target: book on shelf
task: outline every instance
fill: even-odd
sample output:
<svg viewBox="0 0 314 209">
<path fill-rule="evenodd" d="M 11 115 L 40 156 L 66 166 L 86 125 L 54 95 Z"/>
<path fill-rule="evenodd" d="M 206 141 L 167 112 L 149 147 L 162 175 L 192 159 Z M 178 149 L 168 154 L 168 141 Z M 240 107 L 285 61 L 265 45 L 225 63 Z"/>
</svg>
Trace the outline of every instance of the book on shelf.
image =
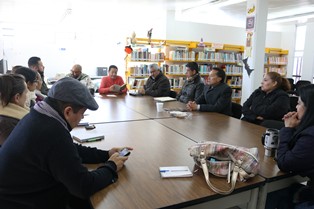
<svg viewBox="0 0 314 209">
<path fill-rule="evenodd" d="M 119 92 L 125 89 L 126 88 L 126 84 L 120 85 L 122 86 L 115 84 L 113 86 L 113 92 Z"/>
<path fill-rule="evenodd" d="M 193 175 L 191 171 L 188 166 L 170 166 L 166 167 L 159 167 L 159 171 L 162 178 L 169 178 L 186 177 L 192 177 Z"/>
</svg>

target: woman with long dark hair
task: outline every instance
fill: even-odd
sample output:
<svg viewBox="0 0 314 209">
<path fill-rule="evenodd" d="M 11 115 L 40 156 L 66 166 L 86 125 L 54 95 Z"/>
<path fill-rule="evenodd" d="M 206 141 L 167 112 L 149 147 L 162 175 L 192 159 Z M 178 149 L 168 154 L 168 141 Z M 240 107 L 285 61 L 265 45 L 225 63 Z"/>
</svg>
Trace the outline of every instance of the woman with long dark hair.
<svg viewBox="0 0 314 209">
<path fill-rule="evenodd" d="M 28 91 L 25 80 L 23 76 L 18 74 L 10 74 L 6 75 L 1 75 L 0 78 L 0 147 L 9 135 L 18 122 L 22 118 L 29 112 L 29 108 L 25 105 L 27 97 L 27 93 Z"/>
<path fill-rule="evenodd" d="M 277 153 L 277 158 L 278 166 L 282 171 L 295 173 L 303 176 L 307 176 L 310 180 L 306 186 L 302 186 L 294 195 L 294 204 L 296 204 L 296 208 L 314 208 L 314 186 L 313 182 L 314 178 L 314 107 L 314 84 L 300 87 L 298 103 L 296 107 L 297 111 L 287 113 L 284 118 L 285 127 L 280 130 L 280 142 Z"/>
</svg>

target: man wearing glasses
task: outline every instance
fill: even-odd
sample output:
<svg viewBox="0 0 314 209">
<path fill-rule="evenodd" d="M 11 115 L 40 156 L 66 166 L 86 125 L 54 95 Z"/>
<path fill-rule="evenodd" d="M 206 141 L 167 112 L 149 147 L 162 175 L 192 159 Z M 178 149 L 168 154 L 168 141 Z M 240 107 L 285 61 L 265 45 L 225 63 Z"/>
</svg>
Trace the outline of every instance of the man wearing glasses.
<svg viewBox="0 0 314 209">
<path fill-rule="evenodd" d="M 151 76 L 148 79 L 146 83 L 146 85 L 144 85 L 144 89 L 139 89 L 139 93 L 152 96 L 155 97 L 169 96 L 170 92 L 170 83 L 168 79 L 161 71 L 161 70 L 157 64 L 150 64 L 149 67 Z"/>
</svg>

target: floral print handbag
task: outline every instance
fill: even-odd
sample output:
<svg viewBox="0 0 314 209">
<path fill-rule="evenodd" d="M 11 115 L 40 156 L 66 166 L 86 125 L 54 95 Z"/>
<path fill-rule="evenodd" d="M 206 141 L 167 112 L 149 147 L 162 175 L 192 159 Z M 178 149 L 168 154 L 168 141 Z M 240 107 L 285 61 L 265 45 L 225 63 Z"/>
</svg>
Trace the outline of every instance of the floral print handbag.
<svg viewBox="0 0 314 209">
<path fill-rule="evenodd" d="M 206 181 L 209 187 L 214 191 L 220 194 L 229 194 L 233 191 L 235 187 L 236 181 L 245 181 L 249 178 L 254 177 L 258 172 L 259 167 L 258 156 L 258 152 L 257 148 L 247 148 L 241 147 L 210 141 L 195 144 L 189 148 L 190 154 L 193 158 L 197 166 L 199 166 L 203 170 Z M 209 180 L 209 173 L 219 177 L 226 177 L 231 185 L 230 189 L 226 191 L 215 187 Z"/>
</svg>

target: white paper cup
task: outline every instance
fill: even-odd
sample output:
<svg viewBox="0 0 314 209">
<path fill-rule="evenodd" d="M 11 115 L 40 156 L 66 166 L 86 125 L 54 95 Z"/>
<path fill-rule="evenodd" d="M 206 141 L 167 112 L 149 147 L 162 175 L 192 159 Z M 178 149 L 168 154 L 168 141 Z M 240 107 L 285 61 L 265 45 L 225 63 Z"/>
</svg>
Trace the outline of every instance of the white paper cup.
<svg viewBox="0 0 314 209">
<path fill-rule="evenodd" d="M 163 106 L 164 104 L 160 102 L 156 102 L 157 113 L 158 112 L 163 112 L 164 111 Z"/>
</svg>

